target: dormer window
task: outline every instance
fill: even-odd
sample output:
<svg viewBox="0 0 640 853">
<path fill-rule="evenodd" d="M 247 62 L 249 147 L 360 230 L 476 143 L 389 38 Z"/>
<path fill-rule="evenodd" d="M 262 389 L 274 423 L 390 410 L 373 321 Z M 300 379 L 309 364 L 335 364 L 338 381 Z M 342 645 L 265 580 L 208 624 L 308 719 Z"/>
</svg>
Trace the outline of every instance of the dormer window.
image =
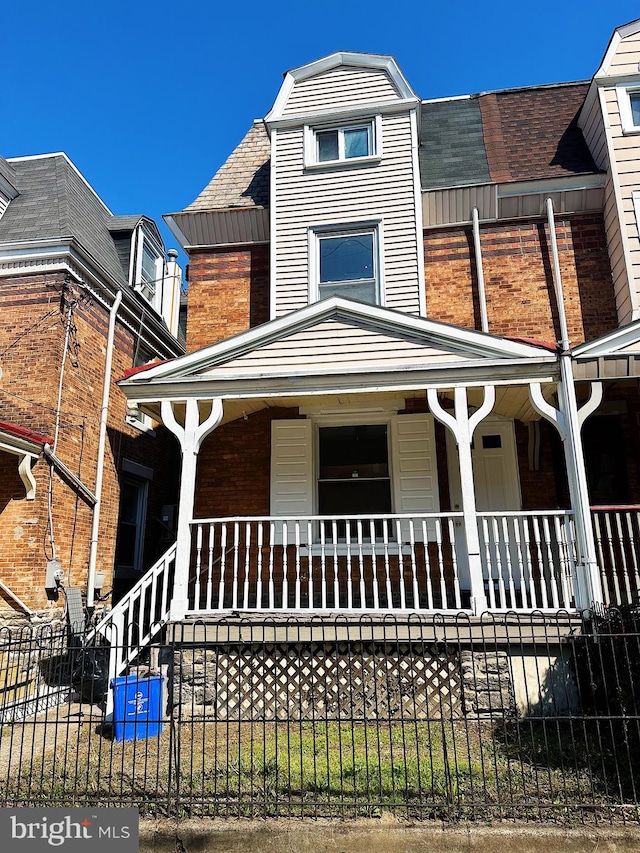
<svg viewBox="0 0 640 853">
<path fill-rule="evenodd" d="M 134 287 L 156 310 L 160 310 L 160 300 L 164 261 L 162 250 L 152 239 L 145 229 L 140 228 L 137 233 L 135 257 L 135 264 Z"/>
<path fill-rule="evenodd" d="M 625 134 L 640 133 L 640 84 L 637 83 L 632 86 L 627 85 L 619 85 L 617 88 L 618 100 L 622 129 Z"/>
<path fill-rule="evenodd" d="M 351 165 L 378 160 L 380 156 L 380 126 L 379 117 L 366 121 L 335 126 L 305 127 L 305 167 L 321 167 L 343 165 Z"/>
<path fill-rule="evenodd" d="M 373 131 L 371 123 L 362 126 L 358 126 L 316 131 L 317 157 L 317 162 L 325 162 L 371 156 L 373 152 Z"/>
</svg>

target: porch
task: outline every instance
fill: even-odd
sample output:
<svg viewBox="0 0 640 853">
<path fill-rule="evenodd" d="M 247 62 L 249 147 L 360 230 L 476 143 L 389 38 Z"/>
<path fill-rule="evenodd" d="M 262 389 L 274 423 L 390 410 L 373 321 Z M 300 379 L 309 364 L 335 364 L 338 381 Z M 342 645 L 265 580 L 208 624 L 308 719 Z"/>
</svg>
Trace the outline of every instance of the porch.
<svg viewBox="0 0 640 853">
<path fill-rule="evenodd" d="M 325 517 L 247 517 L 196 519 L 191 523 L 192 553 L 187 614 L 192 615 L 223 611 L 458 611 L 471 609 L 471 582 L 462 511 L 439 513 Z M 505 512 L 477 513 L 477 525 L 481 548 L 482 579 L 488 607 L 493 611 L 575 609 L 576 555 L 571 511 L 552 510 L 543 512 Z M 601 539 L 603 550 L 610 554 L 614 540 Z"/>
<path fill-rule="evenodd" d="M 462 511 L 408 515 L 337 517 L 310 516 L 301 518 L 253 517 L 194 519 L 191 524 L 192 547 L 188 616 L 215 612 L 298 611 L 437 612 L 471 610 L 471 586 Z M 479 512 L 477 518 L 484 593 L 491 612 L 576 610 L 576 542 L 572 510 L 549 510 L 521 512 Z M 593 528 L 604 604 L 615 606 L 636 603 L 640 590 L 640 506 L 592 507 Z"/>
<path fill-rule="evenodd" d="M 618 505 L 637 500 L 637 482 L 625 496 L 610 449 L 624 453 L 623 432 L 615 439 L 613 407 L 635 401 L 638 386 L 615 387 L 620 380 L 606 373 L 575 382 L 571 354 L 548 346 L 497 338 L 333 297 L 183 358 L 124 378 L 120 384 L 132 403 L 162 422 L 180 441 L 182 463 L 176 547 L 161 620 L 179 622 L 187 617 L 234 612 L 468 612 L 478 618 L 485 612 L 581 611 L 596 603 L 621 604 L 633 601 L 638 592 L 637 508 Z M 598 409 L 606 422 L 592 443 L 601 482 L 613 489 L 593 492 L 596 502 L 619 501 L 591 511 L 581 428 Z"/>
</svg>

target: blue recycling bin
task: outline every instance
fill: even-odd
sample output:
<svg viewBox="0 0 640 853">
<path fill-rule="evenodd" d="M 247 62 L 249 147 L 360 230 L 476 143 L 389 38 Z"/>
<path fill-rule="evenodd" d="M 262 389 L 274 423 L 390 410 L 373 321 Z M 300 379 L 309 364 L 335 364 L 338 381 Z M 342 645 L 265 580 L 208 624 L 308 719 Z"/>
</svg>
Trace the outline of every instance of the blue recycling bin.
<svg viewBox="0 0 640 853">
<path fill-rule="evenodd" d="M 119 741 L 141 739 L 159 735 L 162 731 L 162 689 L 164 680 L 162 676 L 154 676 L 143 678 L 131 675 L 113 678 L 110 685 L 114 692 L 114 714 L 113 719 L 115 739 Z"/>
</svg>

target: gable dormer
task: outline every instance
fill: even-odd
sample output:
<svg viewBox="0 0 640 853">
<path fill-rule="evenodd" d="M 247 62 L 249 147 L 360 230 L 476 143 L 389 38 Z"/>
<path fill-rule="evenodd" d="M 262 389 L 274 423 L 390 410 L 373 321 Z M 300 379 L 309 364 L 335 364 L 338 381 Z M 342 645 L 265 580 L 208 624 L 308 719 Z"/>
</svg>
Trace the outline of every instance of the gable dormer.
<svg viewBox="0 0 640 853">
<path fill-rule="evenodd" d="M 288 72 L 274 105 L 265 120 L 271 139 L 270 192 L 271 276 L 271 313 L 273 318 L 333 295 L 363 301 L 415 314 L 424 314 L 424 283 L 418 150 L 419 102 L 392 57 L 349 53 L 338 53 Z"/>
</svg>

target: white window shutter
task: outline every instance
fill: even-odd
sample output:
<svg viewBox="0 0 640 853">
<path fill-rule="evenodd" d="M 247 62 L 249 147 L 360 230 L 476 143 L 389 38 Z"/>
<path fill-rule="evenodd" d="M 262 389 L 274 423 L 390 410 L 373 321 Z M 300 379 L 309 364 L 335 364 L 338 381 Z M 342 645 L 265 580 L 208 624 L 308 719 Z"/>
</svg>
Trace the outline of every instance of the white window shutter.
<svg viewBox="0 0 640 853">
<path fill-rule="evenodd" d="M 302 419 L 272 420 L 271 429 L 271 494 L 270 499 L 271 515 L 295 518 L 313 514 L 313 480 L 312 421 Z"/>
<path fill-rule="evenodd" d="M 398 415 L 391 420 L 391 445 L 393 488 L 396 513 L 418 515 L 439 511 L 439 498 L 434 421 L 432 414 L 418 414 Z M 422 541 L 422 526 L 414 523 L 414 533 L 416 541 Z M 429 540 L 435 535 L 435 525 L 431 523 L 427 525 Z M 409 537 L 409 524 L 402 524 L 403 538 Z"/>
</svg>

